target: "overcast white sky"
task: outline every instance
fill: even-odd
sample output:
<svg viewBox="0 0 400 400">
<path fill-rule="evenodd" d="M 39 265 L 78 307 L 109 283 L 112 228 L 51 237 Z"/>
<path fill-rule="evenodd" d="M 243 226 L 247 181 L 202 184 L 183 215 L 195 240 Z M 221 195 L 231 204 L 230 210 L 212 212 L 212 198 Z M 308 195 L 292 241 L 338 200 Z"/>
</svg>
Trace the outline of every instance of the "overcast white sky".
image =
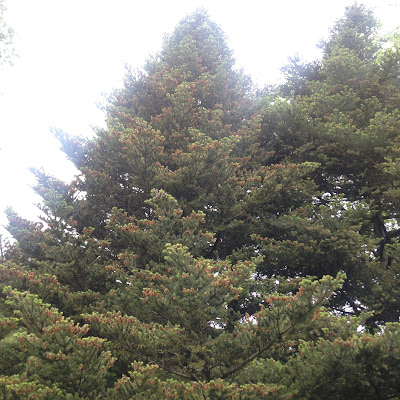
<svg viewBox="0 0 400 400">
<path fill-rule="evenodd" d="M 310 61 L 320 56 L 315 44 L 328 35 L 329 29 L 344 12 L 345 6 L 354 2 L 345 0 L 324 1 L 320 0 L 249 0 L 245 1 L 225 0 L 156 0 L 150 1 L 116 0 L 6 0 L 7 7 L 6 20 L 15 31 L 15 47 L 19 56 L 12 67 L 0 72 L 0 225 L 7 221 L 1 212 L 7 206 L 11 206 L 24 218 L 37 219 L 38 211 L 33 204 L 38 201 L 31 188 L 34 181 L 28 167 L 42 168 L 61 179 L 69 181 L 76 172 L 66 159 L 49 129 L 53 126 L 74 135 L 91 135 L 92 126 L 102 126 L 104 117 L 96 105 L 103 101 L 103 95 L 122 84 L 124 62 L 139 68 L 150 54 L 160 49 L 164 33 L 170 32 L 185 15 L 200 7 L 207 9 L 210 15 L 225 31 L 239 67 L 243 68 L 259 86 L 277 81 L 280 76 L 280 69 L 287 61 L 288 57 L 298 53 Z M 390 31 L 400 24 L 400 0 L 367 0 L 361 3 L 373 8 L 385 31 Z"/>
</svg>

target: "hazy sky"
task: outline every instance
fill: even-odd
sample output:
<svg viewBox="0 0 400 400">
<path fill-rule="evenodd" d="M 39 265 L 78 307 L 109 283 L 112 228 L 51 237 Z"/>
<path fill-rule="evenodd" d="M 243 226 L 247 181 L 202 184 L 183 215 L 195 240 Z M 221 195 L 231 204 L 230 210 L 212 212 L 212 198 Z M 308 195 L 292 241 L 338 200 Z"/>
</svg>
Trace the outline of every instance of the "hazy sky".
<svg viewBox="0 0 400 400">
<path fill-rule="evenodd" d="M 19 56 L 12 67 L 0 72 L 0 209 L 0 225 L 6 222 L 1 210 L 10 205 L 25 218 L 35 219 L 39 212 L 33 204 L 38 201 L 31 188 L 34 181 L 28 167 L 42 168 L 59 178 L 69 181 L 76 172 L 61 152 L 58 144 L 51 134 L 50 127 L 56 127 L 74 135 L 91 135 L 93 126 L 102 126 L 104 117 L 97 106 L 112 89 L 121 86 L 124 62 L 140 69 L 148 55 L 160 49 L 164 33 L 170 32 L 185 15 L 200 7 L 207 9 L 212 19 L 222 27 L 234 52 L 238 67 L 243 68 L 259 86 L 278 81 L 281 69 L 289 57 L 297 53 L 310 60 L 317 58 L 319 54 L 316 44 L 328 35 L 329 29 L 344 12 L 345 6 L 354 2 L 343 0 L 282 0 L 278 1 L 260 0 L 235 1 L 215 0 L 171 0 L 165 1 L 103 0 L 6 0 L 7 7 L 6 20 L 15 31 L 15 47 Z M 373 8 L 385 31 L 390 31 L 400 24 L 400 0 L 367 0 L 361 3 Z"/>
</svg>

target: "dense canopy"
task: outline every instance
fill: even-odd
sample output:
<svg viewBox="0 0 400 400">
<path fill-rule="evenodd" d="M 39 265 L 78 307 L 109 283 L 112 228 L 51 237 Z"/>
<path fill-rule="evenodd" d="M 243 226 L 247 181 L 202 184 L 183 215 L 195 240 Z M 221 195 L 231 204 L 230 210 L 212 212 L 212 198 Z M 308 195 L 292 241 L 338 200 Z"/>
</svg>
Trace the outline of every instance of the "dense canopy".
<svg viewBox="0 0 400 400">
<path fill-rule="evenodd" d="M 307 64 L 295 57 L 284 69 L 286 80 L 282 85 L 261 90 L 254 87 L 249 77 L 234 68 L 234 59 L 223 32 L 202 9 L 184 18 L 141 71 L 127 70 L 124 87 L 111 94 L 106 112 L 107 129 L 97 129 L 93 139 L 87 140 L 56 132 L 63 149 L 80 172 L 72 183 L 64 183 L 38 170 L 36 191 L 42 196 L 43 223 L 27 221 L 8 209 L 9 231 L 16 240 L 0 258 L 0 391 L 4 399 L 338 399 L 394 399 L 399 397 L 400 305 L 400 228 L 400 35 L 379 36 L 378 24 L 371 12 L 361 5 L 353 5 L 331 30 L 329 38 L 321 44 L 323 58 Z"/>
</svg>

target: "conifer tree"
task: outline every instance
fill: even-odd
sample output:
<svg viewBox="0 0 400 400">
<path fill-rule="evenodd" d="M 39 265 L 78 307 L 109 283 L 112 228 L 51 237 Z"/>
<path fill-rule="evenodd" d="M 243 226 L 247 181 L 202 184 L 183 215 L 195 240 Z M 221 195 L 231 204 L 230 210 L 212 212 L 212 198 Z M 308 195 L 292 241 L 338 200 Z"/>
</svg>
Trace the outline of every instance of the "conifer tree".
<svg viewBox="0 0 400 400">
<path fill-rule="evenodd" d="M 274 237 L 272 257 L 285 251 L 288 239 L 294 249 L 278 263 L 292 266 L 286 271 L 285 276 L 298 275 L 300 265 L 304 272 L 317 275 L 325 273 L 332 274 L 339 270 L 345 270 L 348 276 L 344 295 L 340 301 L 356 313 L 366 308 L 375 310 L 377 321 L 398 321 L 400 314 L 397 283 L 398 263 L 394 255 L 400 233 L 398 226 L 397 190 L 398 182 L 395 171 L 398 165 L 399 99 L 397 94 L 400 63 L 396 35 L 380 39 L 377 35 L 377 22 L 370 11 L 357 4 L 348 8 L 344 16 L 334 27 L 328 40 L 322 43 L 324 54 L 321 62 L 307 65 L 293 64 L 285 69 L 288 74 L 288 81 L 283 88 L 283 93 L 293 90 L 286 99 L 276 101 L 273 107 L 264 107 L 260 143 L 273 154 L 273 161 L 283 163 L 316 162 L 318 166 L 310 177 L 318 186 L 312 206 L 305 215 L 300 234 L 296 220 L 285 233 Z M 316 248 L 320 248 L 321 260 L 315 259 Z M 303 250 L 311 246 L 314 257 Z M 311 236 L 304 233 L 309 229 L 315 232 Z M 310 265 L 299 254 L 307 255 Z"/>
<path fill-rule="evenodd" d="M 9 229 L 17 242 L 6 251 L 0 265 L 0 391 L 4 399 L 254 399 L 394 399 L 400 395 L 398 382 L 400 341 L 397 306 L 399 248 L 397 243 L 398 163 L 398 98 L 396 36 L 390 38 L 394 46 L 386 50 L 376 41 L 374 17 L 360 5 L 349 8 L 324 44 L 324 60 L 304 66 L 297 63 L 287 68 L 288 80 L 278 91 L 257 97 L 248 77 L 234 69 L 234 59 L 220 28 L 201 10 L 184 18 L 141 72 L 127 71 L 124 88 L 111 94 L 106 129 L 97 130 L 94 139 L 82 140 L 57 132 L 64 150 L 81 172 L 71 184 L 65 184 L 41 171 L 35 171 L 44 216 L 42 224 L 24 220 L 9 209 Z"/>
</svg>

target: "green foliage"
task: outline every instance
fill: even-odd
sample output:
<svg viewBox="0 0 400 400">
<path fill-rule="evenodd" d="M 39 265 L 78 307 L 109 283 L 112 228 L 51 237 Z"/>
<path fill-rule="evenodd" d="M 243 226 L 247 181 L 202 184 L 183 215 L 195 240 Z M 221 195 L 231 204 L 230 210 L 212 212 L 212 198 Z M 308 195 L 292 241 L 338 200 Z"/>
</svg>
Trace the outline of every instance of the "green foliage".
<svg viewBox="0 0 400 400">
<path fill-rule="evenodd" d="M 0 271 L 0 394 L 5 399 L 281 399 L 393 399 L 399 397 L 400 305 L 399 300 L 400 232 L 399 227 L 400 183 L 399 33 L 379 38 L 373 14 L 361 5 L 350 6 L 322 45 L 323 59 L 305 65 L 296 57 L 284 70 L 287 80 L 282 86 L 256 93 L 248 77 L 234 69 L 234 59 L 221 29 L 201 10 L 184 18 L 140 73 L 127 69 L 124 87 L 112 93 L 107 111 L 107 126 L 89 140 L 72 138 L 60 131 L 56 132 L 64 150 L 80 171 L 75 180 L 67 185 L 41 171 L 34 171 L 37 181 L 36 191 L 42 196 L 43 223 L 27 222 L 10 209 L 8 229 L 17 242 L 2 249 Z"/>
<path fill-rule="evenodd" d="M 1 351 L 2 365 L 0 372 L 3 380 L 2 389 L 6 397 L 10 391 L 10 399 L 13 393 L 29 396 L 29 391 L 43 389 L 44 394 L 54 393 L 65 398 L 95 399 L 105 388 L 106 375 L 114 360 L 109 352 L 103 350 L 104 341 L 96 337 L 87 336 L 88 326 L 80 326 L 74 323 L 49 305 L 44 303 L 35 295 L 16 291 L 7 286 L 3 291 L 7 298 L 5 305 L 17 318 L 13 319 L 14 330 L 2 340 Z M 12 377 L 17 374 L 20 376 L 14 382 L 5 377 Z M 10 319 L 1 319 L 9 323 Z"/>
<path fill-rule="evenodd" d="M 283 217 L 274 235 L 257 234 L 263 238 L 263 251 L 273 259 L 271 268 L 263 268 L 269 275 L 277 272 L 289 277 L 301 273 L 319 275 L 325 273 L 333 274 L 339 270 L 345 270 L 349 279 L 337 300 L 357 314 L 364 309 L 375 310 L 375 315 L 368 323 L 399 320 L 398 305 L 389 306 L 378 293 L 384 281 L 387 296 L 395 299 L 397 281 L 393 279 L 392 264 L 397 262 L 390 254 L 390 246 L 400 233 L 398 229 L 398 182 L 396 173 L 399 153 L 398 133 L 399 125 L 398 78 L 400 65 L 397 49 L 396 34 L 380 39 L 377 35 L 377 25 L 371 13 L 362 6 L 355 5 L 346 9 L 346 14 L 334 27 L 329 38 L 322 46 L 324 53 L 321 63 L 306 67 L 296 62 L 287 68 L 289 80 L 281 89 L 281 98 L 263 108 L 259 144 L 270 154 L 270 160 L 284 164 L 311 161 L 319 164 L 310 177 L 317 186 L 313 199 L 313 209 L 293 211 Z M 294 89 L 288 97 L 287 91 L 290 84 Z M 384 277 L 391 275 L 392 284 Z M 265 250 L 265 243 L 270 244 L 269 251 Z M 320 260 L 314 259 L 318 254 L 323 255 Z"/>
</svg>

